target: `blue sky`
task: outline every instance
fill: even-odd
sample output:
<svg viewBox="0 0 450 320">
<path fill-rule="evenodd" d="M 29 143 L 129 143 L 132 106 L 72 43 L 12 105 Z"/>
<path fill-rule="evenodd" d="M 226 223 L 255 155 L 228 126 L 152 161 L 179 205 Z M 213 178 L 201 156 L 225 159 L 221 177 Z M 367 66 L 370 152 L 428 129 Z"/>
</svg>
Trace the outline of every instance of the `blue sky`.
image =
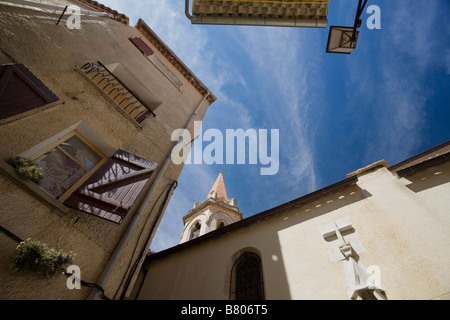
<svg viewBox="0 0 450 320">
<path fill-rule="evenodd" d="M 329 29 L 282 28 L 192 25 L 184 14 L 184 0 L 154 0 L 136 1 L 103 0 L 102 3 L 128 15 L 133 26 L 141 17 L 219 99 L 208 110 L 203 123 L 203 132 L 212 127 L 225 133 L 225 129 L 280 129 L 280 169 L 274 176 L 260 176 L 260 165 L 186 165 L 178 181 L 179 185 L 169 204 L 151 247 L 155 252 L 178 244 L 183 227 L 182 218 L 191 209 L 194 202 L 204 201 L 221 168 L 229 197 L 235 198 L 245 218 L 345 179 L 346 174 L 383 159 L 392 165 L 450 139 L 450 15 L 450 2 L 446 0 L 414 1 L 402 0 L 391 1 L 369 0 L 368 5 L 377 4 L 381 10 L 381 30 L 370 30 L 365 26 L 370 14 L 363 13 L 357 49 L 350 55 L 325 54 Z M 358 0 L 330 0 L 328 17 L 329 25 L 352 26 Z"/>
</svg>

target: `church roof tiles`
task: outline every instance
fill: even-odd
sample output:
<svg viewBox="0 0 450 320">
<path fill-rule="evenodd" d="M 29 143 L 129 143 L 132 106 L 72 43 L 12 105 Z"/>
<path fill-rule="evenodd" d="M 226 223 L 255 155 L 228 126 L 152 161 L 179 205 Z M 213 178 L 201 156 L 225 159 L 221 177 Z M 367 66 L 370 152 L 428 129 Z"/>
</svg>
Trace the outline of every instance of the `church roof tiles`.
<svg viewBox="0 0 450 320">
<path fill-rule="evenodd" d="M 226 201 L 228 201 L 228 198 L 224 182 L 223 176 L 223 172 L 221 170 L 214 184 L 207 197 L 207 199 L 213 197 L 213 192 L 217 193 L 216 194 L 216 198 L 218 199 L 222 198 Z"/>
</svg>

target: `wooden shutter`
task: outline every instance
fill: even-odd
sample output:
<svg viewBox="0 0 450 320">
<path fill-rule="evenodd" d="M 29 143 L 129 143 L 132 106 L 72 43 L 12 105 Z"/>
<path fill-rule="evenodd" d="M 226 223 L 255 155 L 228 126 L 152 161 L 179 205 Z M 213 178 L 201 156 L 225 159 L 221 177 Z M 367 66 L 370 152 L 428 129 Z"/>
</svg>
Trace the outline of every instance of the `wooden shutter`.
<svg viewBox="0 0 450 320">
<path fill-rule="evenodd" d="M 0 66 L 0 119 L 4 119 L 9 117 L 59 100 L 57 96 L 28 69 L 22 64 L 9 64 Z"/>
<path fill-rule="evenodd" d="M 144 55 L 149 56 L 154 54 L 154 52 L 141 38 L 137 37 L 135 38 L 129 38 L 129 39 Z"/>
<path fill-rule="evenodd" d="M 119 149 L 112 157 L 108 159 L 104 165 L 100 168 L 76 191 L 63 203 L 67 206 L 117 223 L 121 223 L 143 189 L 157 166 L 157 164 Z"/>
</svg>

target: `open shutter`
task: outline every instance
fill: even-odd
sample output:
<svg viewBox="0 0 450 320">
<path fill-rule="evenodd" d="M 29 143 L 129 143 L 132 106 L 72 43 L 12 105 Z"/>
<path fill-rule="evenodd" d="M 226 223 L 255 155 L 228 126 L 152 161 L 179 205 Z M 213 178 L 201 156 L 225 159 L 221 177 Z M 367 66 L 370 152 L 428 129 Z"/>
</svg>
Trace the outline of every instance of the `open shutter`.
<svg viewBox="0 0 450 320">
<path fill-rule="evenodd" d="M 154 54 L 154 52 L 141 38 L 137 37 L 133 38 L 129 38 L 129 39 L 144 55 L 149 56 Z"/>
<path fill-rule="evenodd" d="M 57 96 L 28 69 L 22 64 L 9 64 L 0 66 L 0 119 L 4 119 L 9 117 L 59 100 Z"/>
<path fill-rule="evenodd" d="M 63 203 L 67 206 L 111 221 L 121 223 L 143 189 L 157 166 L 157 164 L 119 149 L 113 156 L 106 161 L 104 165 L 100 168 L 77 190 Z"/>
</svg>

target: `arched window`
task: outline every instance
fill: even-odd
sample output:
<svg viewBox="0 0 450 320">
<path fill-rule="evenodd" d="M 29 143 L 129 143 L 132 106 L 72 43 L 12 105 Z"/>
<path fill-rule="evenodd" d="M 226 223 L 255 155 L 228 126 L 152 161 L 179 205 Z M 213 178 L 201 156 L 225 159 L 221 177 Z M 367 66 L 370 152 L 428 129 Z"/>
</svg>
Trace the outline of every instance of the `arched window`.
<svg viewBox="0 0 450 320">
<path fill-rule="evenodd" d="M 189 240 L 195 239 L 195 238 L 199 237 L 200 233 L 201 226 L 200 222 L 197 222 L 191 230 L 191 231 L 190 235 Z"/>
<path fill-rule="evenodd" d="M 264 288 L 261 261 L 260 257 L 257 254 L 249 252 L 244 252 L 235 263 L 232 269 L 230 293 L 230 298 L 237 300 L 264 300 Z"/>
<path fill-rule="evenodd" d="M 222 221 L 218 223 L 217 229 L 219 229 L 225 227 L 225 223 L 226 222 Z"/>
</svg>

